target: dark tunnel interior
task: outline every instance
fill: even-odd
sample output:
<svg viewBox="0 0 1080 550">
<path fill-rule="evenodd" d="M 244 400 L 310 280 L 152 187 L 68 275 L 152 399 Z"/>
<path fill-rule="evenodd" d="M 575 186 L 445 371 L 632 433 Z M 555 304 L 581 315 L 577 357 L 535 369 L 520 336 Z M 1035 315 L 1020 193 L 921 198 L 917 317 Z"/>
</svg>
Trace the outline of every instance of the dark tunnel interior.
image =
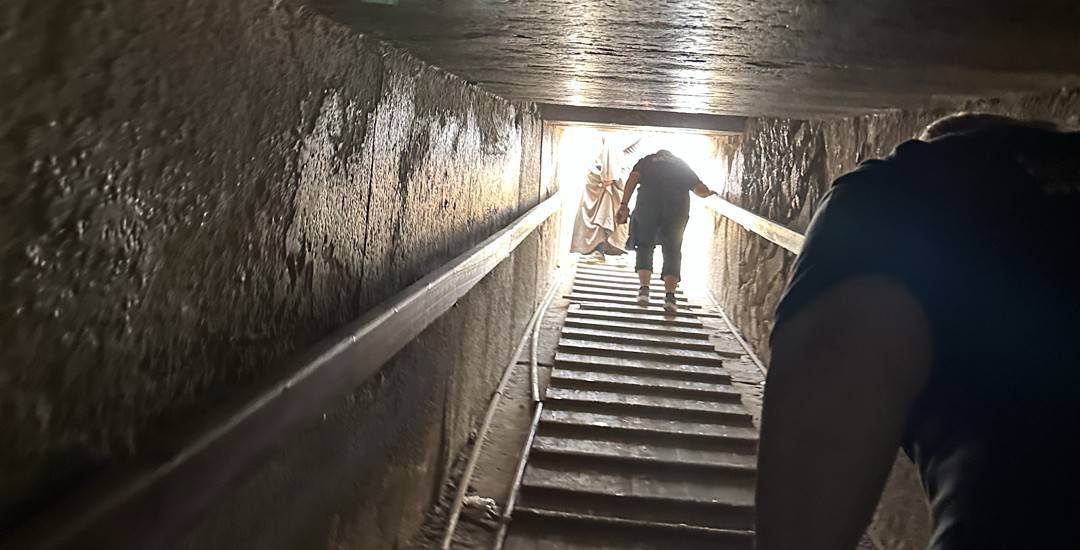
<svg viewBox="0 0 1080 550">
<path fill-rule="evenodd" d="M 752 547 L 754 445 L 757 440 L 775 311 L 795 270 L 798 248 L 834 182 L 869 159 L 882 159 L 938 118 L 957 112 L 983 112 L 1080 128 L 1080 3 L 1072 1 L 700 0 L 658 3 L 485 0 L 193 0 L 165 3 L 124 0 L 8 0 L 0 8 L 0 444 L 0 548 L 353 549 L 490 548 L 542 548 L 645 548 L 687 540 L 685 547 Z M 611 170 L 621 186 L 638 161 L 660 149 L 672 149 L 717 196 L 691 200 L 677 323 L 666 334 L 635 310 L 634 250 L 598 261 L 576 247 L 588 182 L 604 180 L 606 146 L 618 153 Z M 886 550 L 928 547 L 933 525 L 919 470 L 899 451 L 859 547 Z M 664 342 L 684 372 L 661 382 L 648 369 Z M 607 479 L 626 501 L 594 492 L 578 501 L 562 484 L 569 479 L 583 488 Z M 615 473 L 579 467 L 572 459 L 598 450 Z M 592 425 L 610 428 L 601 445 L 579 450 Z M 692 498 L 711 486 L 742 503 L 729 509 L 713 497 Z M 640 423 L 627 427 L 608 417 L 625 408 Z M 584 544 L 594 529 L 608 533 L 610 546 Z M 630 437 L 638 432 L 665 439 L 655 449 Z M 683 429 L 698 439 L 666 455 Z M 667 506 L 701 525 L 664 516 Z M 607 508 L 628 514 L 596 523 Z M 681 494 L 647 493 L 677 483 Z M 732 449 L 706 446 L 710 434 Z M 682 401 L 637 403 L 641 396 Z M 668 471 L 636 471 L 660 462 Z M 520 491 L 521 514 L 509 514 Z M 688 418 L 665 417 L 681 406 Z"/>
</svg>

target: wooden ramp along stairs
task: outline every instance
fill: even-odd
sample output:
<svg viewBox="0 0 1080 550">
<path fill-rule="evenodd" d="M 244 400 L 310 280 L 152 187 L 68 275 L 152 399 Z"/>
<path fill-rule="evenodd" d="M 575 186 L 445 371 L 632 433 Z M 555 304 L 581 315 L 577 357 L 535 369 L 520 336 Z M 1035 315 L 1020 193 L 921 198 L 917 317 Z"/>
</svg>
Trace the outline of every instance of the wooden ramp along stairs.
<svg viewBox="0 0 1080 550">
<path fill-rule="evenodd" d="M 637 277 L 629 268 L 585 264 L 576 269 L 570 308 L 559 342 L 555 360 L 504 548 L 512 550 L 608 548 L 615 549 L 752 549 L 753 509 L 757 432 L 724 366 L 724 355 L 715 350 L 694 306 L 679 293 L 680 311 L 673 316 L 662 311 L 662 283 L 654 281 L 651 305 L 645 309 L 636 305 Z"/>
</svg>

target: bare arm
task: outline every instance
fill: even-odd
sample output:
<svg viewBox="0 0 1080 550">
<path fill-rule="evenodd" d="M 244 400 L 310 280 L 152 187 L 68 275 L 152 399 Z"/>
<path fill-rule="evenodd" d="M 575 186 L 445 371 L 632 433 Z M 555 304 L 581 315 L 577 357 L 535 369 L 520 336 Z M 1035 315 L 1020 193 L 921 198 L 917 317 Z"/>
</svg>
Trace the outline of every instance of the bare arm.
<svg viewBox="0 0 1080 550">
<path fill-rule="evenodd" d="M 626 184 L 624 188 L 622 201 L 620 205 L 619 210 L 616 214 L 616 223 L 626 223 L 629 217 L 629 210 L 628 205 L 635 190 L 640 180 L 640 172 L 632 171 L 628 176 Z"/>
<path fill-rule="evenodd" d="M 692 188 L 691 191 L 698 196 L 702 198 L 706 198 L 713 195 L 718 194 L 709 188 L 705 185 L 700 182 Z"/>
<path fill-rule="evenodd" d="M 636 188 L 640 180 L 640 173 L 635 171 L 634 171 L 629 174 L 624 190 L 621 206 L 625 206 L 627 207 Z"/>
<path fill-rule="evenodd" d="M 757 550 L 853 550 L 871 517 L 901 441 L 912 403 L 924 385 L 931 365 L 931 345 L 928 321 L 921 306 L 904 287 L 890 279 L 876 276 L 847 280 L 818 298 L 779 328 L 772 342 L 772 362 L 766 384 L 757 489 Z"/>
</svg>

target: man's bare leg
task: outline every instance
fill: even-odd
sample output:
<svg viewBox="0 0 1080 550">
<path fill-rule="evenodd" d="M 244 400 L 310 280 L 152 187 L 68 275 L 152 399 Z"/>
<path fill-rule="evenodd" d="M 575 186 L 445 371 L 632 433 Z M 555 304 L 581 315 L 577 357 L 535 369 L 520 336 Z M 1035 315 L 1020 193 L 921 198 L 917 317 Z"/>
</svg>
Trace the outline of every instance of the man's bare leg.
<svg viewBox="0 0 1080 550">
<path fill-rule="evenodd" d="M 639 286 L 642 287 L 649 287 L 652 274 L 651 270 L 638 270 Z"/>
<path fill-rule="evenodd" d="M 675 294 L 679 280 L 678 277 L 668 275 L 663 277 L 665 292 L 665 296 L 664 309 L 670 313 L 677 311 L 677 305 L 675 297 Z"/>
<path fill-rule="evenodd" d="M 665 276 L 663 278 L 665 290 L 665 293 L 672 293 L 676 292 L 679 280 L 676 276 Z"/>
<path fill-rule="evenodd" d="M 649 287 L 652 274 L 651 270 L 638 270 L 639 286 L 637 301 L 640 307 L 645 307 L 649 305 Z"/>
</svg>

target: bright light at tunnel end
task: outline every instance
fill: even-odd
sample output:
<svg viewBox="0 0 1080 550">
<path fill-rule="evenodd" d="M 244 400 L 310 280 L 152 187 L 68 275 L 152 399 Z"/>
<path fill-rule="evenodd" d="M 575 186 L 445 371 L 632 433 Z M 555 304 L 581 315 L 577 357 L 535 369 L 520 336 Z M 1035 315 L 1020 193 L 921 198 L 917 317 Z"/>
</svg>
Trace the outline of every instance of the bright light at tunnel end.
<svg viewBox="0 0 1080 550">
<path fill-rule="evenodd" d="M 667 149 L 687 162 L 707 186 L 720 192 L 725 188 L 726 166 L 717 141 L 719 135 L 687 130 L 669 130 L 650 128 L 610 128 L 580 125 L 563 126 L 557 153 L 559 184 L 563 192 L 563 232 L 564 254 L 569 254 L 567 248 L 588 173 L 599 154 L 605 139 L 622 149 L 638 143 L 634 150 L 626 155 L 622 164 L 623 181 L 639 159 L 660 149 Z M 691 216 L 685 233 L 683 248 L 684 280 L 681 287 L 689 294 L 701 296 L 707 286 L 706 275 L 713 247 L 713 215 L 705 209 L 703 201 L 694 199 L 691 204 Z M 621 262 L 632 266 L 634 252 L 630 251 Z M 658 270 L 661 260 L 661 254 L 657 249 L 656 260 Z"/>
</svg>

